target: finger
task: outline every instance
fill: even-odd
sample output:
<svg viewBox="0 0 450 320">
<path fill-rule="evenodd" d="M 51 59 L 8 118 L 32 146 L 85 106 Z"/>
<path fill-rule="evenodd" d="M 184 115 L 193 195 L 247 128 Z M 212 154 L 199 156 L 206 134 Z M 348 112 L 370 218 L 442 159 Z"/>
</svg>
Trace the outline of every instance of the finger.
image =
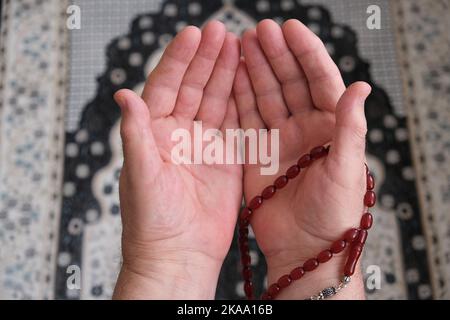
<svg viewBox="0 0 450 320">
<path fill-rule="evenodd" d="M 283 121 L 287 120 L 289 116 L 289 112 L 285 104 L 282 92 L 281 86 L 264 54 L 258 41 L 256 31 L 254 30 L 249 30 L 244 35 L 242 40 L 243 46 L 243 51 L 249 75 L 256 95 L 257 105 L 263 120 L 270 128 L 278 125 Z"/>
<path fill-rule="evenodd" d="M 259 111 L 256 104 L 256 99 L 248 73 L 247 68 L 244 61 L 241 61 L 237 70 L 234 84 L 233 89 L 234 97 L 236 102 L 239 119 L 241 127 L 245 130 L 252 128 L 257 130 L 266 128 L 266 126 L 260 115 Z"/>
<path fill-rule="evenodd" d="M 227 111 L 224 120 L 222 124 L 221 130 L 225 144 L 226 151 L 224 159 L 226 164 L 231 164 L 242 163 L 241 157 L 242 155 L 242 142 L 238 133 L 236 130 L 240 128 L 239 118 L 236 104 L 235 100 L 232 96 L 228 102 Z M 232 130 L 231 135 L 226 131 Z M 231 150 L 228 150 L 229 146 L 233 146 Z"/>
<path fill-rule="evenodd" d="M 238 38 L 232 33 L 227 33 L 223 46 L 218 58 L 210 79 L 207 84 L 204 91 L 203 97 L 196 119 L 205 122 L 209 127 L 216 128 L 220 127 L 224 119 L 226 113 L 228 101 L 230 97 L 237 67 L 238 67 L 240 56 L 240 43 Z"/>
<path fill-rule="evenodd" d="M 296 114 L 313 109 L 313 105 L 308 84 L 305 73 L 300 66 L 294 55 L 289 48 L 287 44 L 280 26 L 273 20 L 267 19 L 259 23 L 257 27 L 257 31 L 258 39 L 265 54 L 275 74 L 282 86 L 285 101 L 291 114 Z"/>
<path fill-rule="evenodd" d="M 202 38 L 198 50 L 191 63 L 183 79 L 175 107 L 173 113 L 174 117 L 181 117 L 193 120 L 197 114 L 203 95 L 203 91 L 210 77 L 219 54 L 223 45 L 226 33 L 225 25 L 218 21 L 210 21 L 204 28 L 202 32 Z"/>
<path fill-rule="evenodd" d="M 235 100 L 232 96 L 228 102 L 226 113 L 221 129 L 222 132 L 225 136 L 227 128 L 228 129 L 236 129 L 240 128 L 238 112 L 237 113 L 237 108 Z"/>
<path fill-rule="evenodd" d="M 201 38 L 201 33 L 199 29 L 193 26 L 189 26 L 179 33 L 166 49 L 157 67 L 152 71 L 147 80 L 143 93 L 143 99 L 149 107 L 153 119 L 165 117 L 172 113 L 178 94 L 182 80 L 188 67 L 198 48 Z"/>
<path fill-rule="evenodd" d="M 336 122 L 335 131 L 328 159 L 329 167 L 329 172 L 339 181 L 344 183 L 347 181 L 356 181 L 361 172 L 354 169 L 360 167 L 362 169 L 365 157 L 365 147 L 367 127 L 364 111 L 364 107 L 365 101 L 371 91 L 371 87 L 365 82 L 357 82 L 350 86 L 345 92 L 337 104 L 336 113 Z"/>
<path fill-rule="evenodd" d="M 124 89 L 117 92 L 114 96 L 115 100 L 121 108 L 122 115 L 121 124 L 121 134 L 123 145 L 125 163 L 131 163 L 130 168 L 137 174 L 141 174 L 143 169 L 155 176 L 161 167 L 162 163 L 151 129 L 151 124 L 150 113 L 147 106 L 143 100 L 131 90 Z"/>
<path fill-rule="evenodd" d="M 328 111 L 334 111 L 337 103 L 339 99 L 345 91 L 345 86 L 342 77 L 338 68 L 328 53 L 323 43 L 318 36 L 317 36 L 303 24 L 299 20 L 290 19 L 283 26 L 283 33 L 289 47 L 296 57 L 306 75 L 309 85 L 313 102 L 317 108 Z"/>
</svg>

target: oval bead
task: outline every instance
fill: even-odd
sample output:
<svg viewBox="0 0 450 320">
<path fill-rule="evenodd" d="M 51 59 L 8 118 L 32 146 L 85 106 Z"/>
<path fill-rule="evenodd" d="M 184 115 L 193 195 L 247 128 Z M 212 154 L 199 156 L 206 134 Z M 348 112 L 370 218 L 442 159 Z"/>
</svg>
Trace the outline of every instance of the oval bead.
<svg viewBox="0 0 450 320">
<path fill-rule="evenodd" d="M 247 238 L 249 230 L 247 226 L 243 226 L 239 228 L 239 234 L 241 238 Z"/>
<path fill-rule="evenodd" d="M 239 246 L 240 252 L 248 252 L 249 250 L 249 246 L 248 241 L 240 241 Z"/>
<path fill-rule="evenodd" d="M 248 237 L 239 237 L 238 241 L 239 243 L 239 245 L 244 245 L 244 244 L 248 245 Z"/>
<path fill-rule="evenodd" d="M 240 235 L 244 235 L 244 237 L 239 237 L 239 245 L 244 245 L 244 244 L 248 245 L 248 236 L 247 238 L 246 233 L 247 231 L 243 229 L 247 229 L 248 231 L 248 228 L 244 227 L 246 228 L 240 228 L 239 230 Z"/>
<path fill-rule="evenodd" d="M 275 194 L 276 190 L 275 186 L 271 185 L 273 186 L 269 186 L 264 189 L 261 195 L 264 200 L 269 199 Z"/>
<path fill-rule="evenodd" d="M 253 211 L 259 208 L 262 204 L 263 200 L 261 196 L 257 196 L 251 200 L 249 205 L 247 206 Z"/>
<path fill-rule="evenodd" d="M 290 276 L 292 280 L 299 280 L 305 273 L 304 269 L 301 267 L 297 267 L 291 271 Z"/>
<path fill-rule="evenodd" d="M 344 240 L 349 243 L 351 243 L 357 238 L 359 231 L 359 230 L 354 228 L 347 231 L 344 236 Z"/>
<path fill-rule="evenodd" d="M 286 186 L 288 182 L 288 178 L 284 175 L 279 177 L 275 180 L 274 184 L 277 189 L 281 189 Z"/>
<path fill-rule="evenodd" d="M 289 286 L 292 282 L 292 280 L 290 276 L 289 275 L 285 275 L 281 277 L 280 278 L 277 282 L 277 283 L 280 288 L 284 288 Z"/>
<path fill-rule="evenodd" d="M 345 265 L 344 270 L 344 275 L 347 276 L 351 276 L 354 274 L 358 260 L 361 255 L 363 246 L 361 244 L 357 244 L 353 246 L 352 246 L 350 250 L 349 256 Z"/>
<path fill-rule="evenodd" d="M 252 271 L 250 267 L 244 267 L 242 273 L 243 277 L 245 281 L 250 281 L 252 277 Z"/>
<path fill-rule="evenodd" d="M 308 154 L 307 154 L 303 156 L 298 160 L 298 166 L 301 168 L 305 168 L 309 166 L 311 164 L 312 160 L 310 155 Z"/>
<path fill-rule="evenodd" d="M 278 294 L 280 291 L 280 286 L 279 288 L 278 284 L 272 284 L 269 288 L 267 292 L 268 292 L 269 295 L 273 298 L 275 298 Z"/>
<path fill-rule="evenodd" d="M 250 266 L 251 262 L 251 258 L 249 254 L 247 252 L 243 252 L 241 256 L 241 261 L 244 268 Z"/>
<path fill-rule="evenodd" d="M 298 165 L 294 165 L 287 170 L 286 175 L 289 179 L 293 179 L 299 175 L 300 171 L 300 167 Z"/>
<path fill-rule="evenodd" d="M 337 240 L 339 241 L 334 242 L 331 247 L 330 250 L 333 254 L 337 254 L 343 251 L 344 250 L 346 246 L 346 242 L 343 240 Z"/>
<path fill-rule="evenodd" d="M 318 255 L 317 259 L 319 263 L 324 263 L 330 260 L 332 257 L 333 256 L 331 251 L 329 250 L 324 250 Z"/>
<path fill-rule="evenodd" d="M 261 300 L 272 300 L 272 297 L 266 292 L 261 296 Z"/>
<path fill-rule="evenodd" d="M 373 224 L 373 215 L 368 212 L 362 216 L 360 224 L 361 229 L 363 229 L 367 230 L 371 228 Z"/>
<path fill-rule="evenodd" d="M 238 220 L 238 224 L 239 228 L 244 227 L 248 227 L 249 224 L 249 220 L 243 220 L 239 218 Z"/>
<path fill-rule="evenodd" d="M 364 197 L 364 205 L 370 208 L 374 206 L 376 202 L 376 196 L 374 192 L 372 191 L 367 191 Z"/>
<path fill-rule="evenodd" d="M 310 153 L 311 158 L 314 160 L 321 158 L 327 155 L 327 149 L 323 146 L 319 146 L 314 148 L 313 148 Z"/>
<path fill-rule="evenodd" d="M 307 260 L 303 265 L 303 267 L 304 271 L 309 272 L 314 270 L 319 266 L 319 262 L 314 258 Z"/>
<path fill-rule="evenodd" d="M 356 239 L 355 240 L 355 244 L 359 244 L 364 245 L 367 239 L 368 235 L 368 231 L 366 230 L 360 230 Z"/>
<path fill-rule="evenodd" d="M 240 215 L 240 220 L 245 221 L 249 220 L 250 217 L 252 213 L 251 209 L 250 209 L 246 207 L 242 209 Z"/>
<path fill-rule="evenodd" d="M 252 297 L 253 295 L 253 285 L 251 281 L 246 281 L 244 285 L 244 291 L 247 297 Z"/>
<path fill-rule="evenodd" d="M 367 183 L 366 181 L 367 189 L 368 191 L 372 191 L 375 187 L 375 181 L 373 176 L 369 173 L 369 175 L 368 173 L 366 177 Z"/>
</svg>

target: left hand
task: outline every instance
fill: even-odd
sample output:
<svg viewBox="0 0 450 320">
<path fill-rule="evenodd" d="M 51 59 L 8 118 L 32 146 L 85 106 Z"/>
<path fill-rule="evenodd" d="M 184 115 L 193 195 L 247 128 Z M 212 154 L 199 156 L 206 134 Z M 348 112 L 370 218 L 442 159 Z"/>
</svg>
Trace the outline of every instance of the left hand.
<svg viewBox="0 0 450 320">
<path fill-rule="evenodd" d="M 259 246 L 266 257 L 269 285 L 277 281 L 280 277 L 327 248 L 347 230 L 358 226 L 362 213 L 365 188 L 365 145 L 366 123 L 364 112 L 364 103 L 371 90 L 367 83 L 356 83 L 346 89 L 338 68 L 329 55 L 322 41 L 298 20 L 288 20 L 282 28 L 272 20 L 265 20 L 259 23 L 256 30 L 249 30 L 244 34 L 242 42 L 245 61 L 238 68 L 234 89 L 241 125 L 245 129 L 280 129 L 280 173 L 276 176 L 264 176 L 260 174 L 260 165 L 245 165 L 244 170 L 244 192 L 247 203 L 298 161 L 301 156 L 317 146 L 332 144 L 328 157 L 316 161 L 259 208 L 250 219 Z M 304 298 L 338 281 L 342 273 L 344 252 L 314 272 L 305 276 L 298 285 L 293 285 L 284 290 L 280 298 Z M 351 297 L 362 297 L 361 282 Z"/>
</svg>

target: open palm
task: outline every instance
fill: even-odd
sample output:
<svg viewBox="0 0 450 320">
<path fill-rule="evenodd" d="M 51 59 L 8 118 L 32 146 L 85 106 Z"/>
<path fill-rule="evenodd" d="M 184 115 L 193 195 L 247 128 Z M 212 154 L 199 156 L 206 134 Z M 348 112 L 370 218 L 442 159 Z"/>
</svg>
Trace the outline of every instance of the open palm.
<svg viewBox="0 0 450 320">
<path fill-rule="evenodd" d="M 198 259 L 199 255 L 217 262 L 219 269 L 229 248 L 242 195 L 242 169 L 241 165 L 185 164 L 174 164 L 171 157 L 172 149 L 178 142 L 172 140 L 172 134 L 178 129 L 185 129 L 191 133 L 191 145 L 194 146 L 194 121 L 201 121 L 204 128 L 222 130 L 239 127 L 237 111 L 234 102 L 230 97 L 234 78 L 240 55 L 240 45 L 237 37 L 226 32 L 224 25 L 218 22 L 211 22 L 201 31 L 194 27 L 186 27 L 168 46 L 160 62 L 150 75 L 141 98 L 129 90 L 120 90 L 115 97 L 122 109 L 121 133 L 124 146 L 124 165 L 121 177 L 120 186 L 123 226 L 124 261 L 131 260 L 155 261 L 173 251 L 173 260 L 186 259 L 179 263 L 203 263 L 204 259 Z"/>
<path fill-rule="evenodd" d="M 346 89 L 339 71 L 320 39 L 298 20 L 289 20 L 281 27 L 272 20 L 264 20 L 256 28 L 245 33 L 242 40 L 245 62 L 241 62 L 236 75 L 234 90 L 241 125 L 244 129 L 253 128 L 280 129 L 280 175 L 316 146 L 332 145 L 328 157 L 316 161 L 254 213 L 251 223 L 259 245 L 266 257 L 269 269 L 269 281 L 274 281 L 278 277 L 329 247 L 331 242 L 338 239 L 346 229 L 358 225 L 363 209 L 362 200 L 365 188 L 364 156 L 366 127 L 363 104 L 371 89 L 366 83 L 357 83 Z M 244 194 L 247 201 L 260 194 L 263 189 L 272 184 L 277 176 L 260 176 L 260 165 L 246 165 L 244 169 Z"/>
</svg>

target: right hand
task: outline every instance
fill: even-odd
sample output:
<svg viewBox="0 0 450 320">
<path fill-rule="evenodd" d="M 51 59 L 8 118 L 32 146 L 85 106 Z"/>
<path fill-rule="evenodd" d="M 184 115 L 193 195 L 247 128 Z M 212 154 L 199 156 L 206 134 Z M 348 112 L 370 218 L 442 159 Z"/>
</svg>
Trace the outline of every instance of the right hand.
<svg viewBox="0 0 450 320">
<path fill-rule="evenodd" d="M 196 27 L 187 27 L 169 44 L 160 62 L 150 75 L 141 98 L 129 90 L 121 90 L 114 96 L 122 110 L 121 132 L 125 159 L 120 181 L 120 193 L 123 228 L 123 269 L 116 288 L 115 298 L 129 298 L 210 299 L 214 298 L 218 276 L 224 259 L 230 247 L 242 196 L 242 165 L 177 165 L 171 162 L 171 151 L 175 144 L 171 139 L 172 132 L 180 128 L 187 129 L 193 138 L 194 121 L 202 121 L 204 129 L 212 128 L 222 130 L 239 127 L 237 112 L 231 93 L 234 78 L 240 57 L 240 42 L 236 36 L 226 31 L 222 23 L 214 21 L 207 24 L 202 32 Z M 130 283 L 134 279 L 137 284 L 133 287 Z M 139 290 L 135 287 L 145 287 Z"/>
</svg>

